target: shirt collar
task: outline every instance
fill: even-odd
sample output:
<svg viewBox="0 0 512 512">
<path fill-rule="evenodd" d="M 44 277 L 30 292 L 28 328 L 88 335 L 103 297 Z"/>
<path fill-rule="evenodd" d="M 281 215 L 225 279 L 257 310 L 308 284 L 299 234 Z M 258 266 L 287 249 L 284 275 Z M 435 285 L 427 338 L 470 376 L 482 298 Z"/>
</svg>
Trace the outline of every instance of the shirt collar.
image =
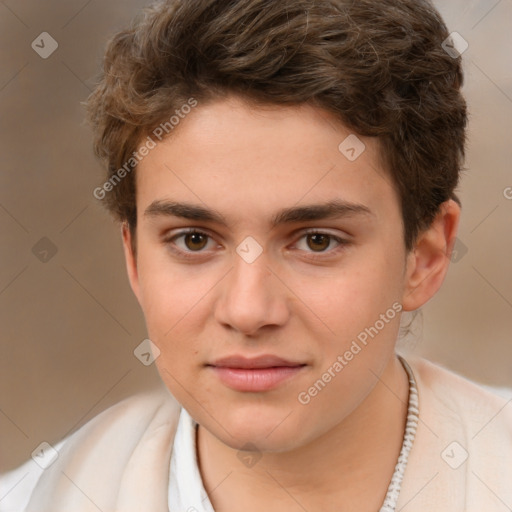
<svg viewBox="0 0 512 512">
<path fill-rule="evenodd" d="M 169 512 L 215 512 L 204 488 L 198 465 L 196 445 L 196 434 L 197 424 L 182 406 L 174 440 L 170 464 L 170 475 L 168 495 Z"/>
</svg>

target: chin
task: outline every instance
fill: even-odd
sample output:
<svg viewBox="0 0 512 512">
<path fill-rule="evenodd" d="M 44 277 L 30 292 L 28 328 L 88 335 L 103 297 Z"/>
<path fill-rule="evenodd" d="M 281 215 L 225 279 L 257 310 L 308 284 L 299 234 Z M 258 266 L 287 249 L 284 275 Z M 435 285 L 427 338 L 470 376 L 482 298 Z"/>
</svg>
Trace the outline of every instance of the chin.
<svg viewBox="0 0 512 512">
<path fill-rule="evenodd" d="M 273 452 L 283 452 L 291 450 L 301 444 L 301 439 L 304 435 L 304 430 L 300 426 L 298 418 L 293 418 L 294 414 L 288 414 L 293 410 L 283 407 L 279 410 L 265 411 L 260 407 L 251 408 L 245 407 L 238 408 L 231 413 L 224 414 L 220 417 L 215 418 L 218 422 L 212 422 L 211 418 L 205 418 L 204 427 L 225 444 L 233 449 L 239 450 L 246 449 L 250 451 Z"/>
<path fill-rule="evenodd" d="M 282 453 L 294 450 L 299 447 L 302 443 L 297 437 L 293 437 L 294 432 L 284 435 L 274 435 L 270 437 L 266 437 L 258 432 L 247 431 L 242 432 L 238 435 L 231 437 L 222 432 L 214 432 L 213 435 L 220 434 L 218 438 L 220 441 L 234 450 L 242 451 L 269 453 Z"/>
</svg>

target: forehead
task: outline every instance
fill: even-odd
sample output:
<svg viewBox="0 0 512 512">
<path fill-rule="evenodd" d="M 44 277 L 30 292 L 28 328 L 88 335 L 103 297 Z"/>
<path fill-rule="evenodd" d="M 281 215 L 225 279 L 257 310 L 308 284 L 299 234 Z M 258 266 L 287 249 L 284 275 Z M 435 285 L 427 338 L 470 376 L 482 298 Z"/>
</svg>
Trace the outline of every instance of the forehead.
<svg viewBox="0 0 512 512">
<path fill-rule="evenodd" d="M 293 106 L 252 106 L 237 98 L 229 98 L 198 106 L 182 119 L 171 135 L 159 142 L 139 164 L 136 175 L 138 212 L 142 212 L 158 201 L 175 201 L 209 205 L 230 221 L 272 216 L 274 220 L 277 211 L 299 204 L 318 204 L 331 201 L 339 201 L 366 206 L 377 211 L 397 206 L 398 202 L 391 180 L 381 164 L 380 147 L 377 139 L 354 134 L 331 114 L 309 105 Z"/>
</svg>

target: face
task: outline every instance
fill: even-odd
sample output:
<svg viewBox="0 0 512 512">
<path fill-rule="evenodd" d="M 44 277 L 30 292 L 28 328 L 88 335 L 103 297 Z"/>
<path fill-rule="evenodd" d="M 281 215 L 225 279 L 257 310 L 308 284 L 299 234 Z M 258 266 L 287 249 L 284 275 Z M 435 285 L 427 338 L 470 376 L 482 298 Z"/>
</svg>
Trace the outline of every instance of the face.
<svg viewBox="0 0 512 512">
<path fill-rule="evenodd" d="M 158 143 L 140 163 L 137 172 L 137 261 L 129 251 L 129 235 L 125 233 L 125 245 L 132 286 L 144 313 L 150 338 L 161 351 L 156 363 L 163 381 L 196 421 L 224 443 L 236 449 L 250 443 L 263 451 L 287 451 L 312 441 L 342 422 L 370 393 L 392 357 L 397 336 L 406 269 L 406 255 L 398 196 L 381 164 L 377 139 L 359 137 L 366 149 L 354 160 L 362 146 L 354 146 L 354 138 L 338 147 L 352 133 L 324 111 L 308 106 L 255 108 L 233 97 L 196 107 L 169 137 Z"/>
</svg>

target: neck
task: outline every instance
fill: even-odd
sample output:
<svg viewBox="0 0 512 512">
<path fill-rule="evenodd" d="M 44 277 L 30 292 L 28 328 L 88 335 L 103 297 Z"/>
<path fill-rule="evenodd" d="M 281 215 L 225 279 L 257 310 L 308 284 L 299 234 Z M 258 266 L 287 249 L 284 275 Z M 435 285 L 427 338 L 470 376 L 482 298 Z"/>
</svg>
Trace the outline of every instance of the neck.
<svg viewBox="0 0 512 512">
<path fill-rule="evenodd" d="M 240 509 L 239 504 L 244 502 L 244 508 L 247 512 L 263 510 L 272 511 L 285 509 L 293 512 L 306 510 L 339 511 L 342 502 L 344 511 L 378 510 L 383 501 L 401 449 L 406 421 L 409 384 L 407 375 L 398 359 L 393 356 L 375 387 L 362 403 L 341 423 L 316 440 L 293 451 L 281 453 L 265 453 L 255 466 L 248 468 L 238 459 L 236 450 L 224 444 L 200 426 L 197 440 L 199 465 L 204 485 L 216 512 L 227 512 Z"/>
</svg>

